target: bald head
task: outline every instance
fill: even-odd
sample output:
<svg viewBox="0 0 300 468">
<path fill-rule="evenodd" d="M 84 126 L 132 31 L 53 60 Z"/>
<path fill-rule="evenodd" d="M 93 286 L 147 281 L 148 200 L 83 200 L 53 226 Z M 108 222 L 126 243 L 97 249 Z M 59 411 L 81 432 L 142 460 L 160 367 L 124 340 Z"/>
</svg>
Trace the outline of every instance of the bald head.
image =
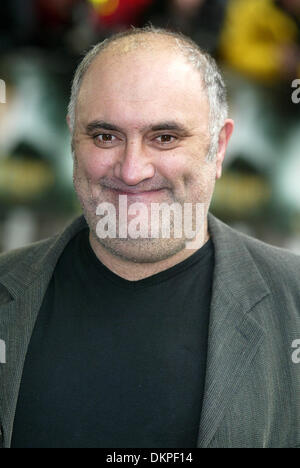
<svg viewBox="0 0 300 468">
<path fill-rule="evenodd" d="M 78 67 L 73 81 L 71 97 L 69 105 L 69 120 L 72 133 L 74 133 L 76 125 L 76 116 L 78 99 L 84 79 L 94 64 L 101 62 L 105 69 L 106 58 L 109 58 L 111 64 L 114 58 L 130 57 L 128 67 L 132 69 L 134 55 L 136 51 L 139 56 L 142 51 L 149 53 L 152 57 L 156 54 L 160 54 L 164 53 L 176 56 L 181 55 L 184 62 L 195 69 L 199 74 L 199 78 L 207 95 L 209 103 L 209 114 L 211 142 L 208 157 L 209 160 L 213 160 L 217 150 L 219 133 L 227 117 L 227 109 L 226 90 L 225 85 L 214 59 L 204 52 L 189 38 L 181 34 L 162 29 L 150 27 L 136 28 L 114 35 L 93 47 L 84 58 Z M 101 75 L 101 67 L 99 67 L 99 72 Z"/>
</svg>

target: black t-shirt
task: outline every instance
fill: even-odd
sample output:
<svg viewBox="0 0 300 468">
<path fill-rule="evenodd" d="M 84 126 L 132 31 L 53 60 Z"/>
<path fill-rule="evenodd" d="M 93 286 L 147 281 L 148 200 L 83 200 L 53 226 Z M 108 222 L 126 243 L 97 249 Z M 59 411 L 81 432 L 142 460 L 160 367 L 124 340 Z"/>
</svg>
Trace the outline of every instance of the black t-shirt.
<svg viewBox="0 0 300 468">
<path fill-rule="evenodd" d="M 12 443 L 14 448 L 196 448 L 204 388 L 210 303 L 214 258 L 213 242 L 210 238 L 204 246 L 184 261 L 162 272 L 138 281 L 128 281 L 113 273 L 98 260 L 89 243 L 89 232 L 87 228 L 77 234 L 68 244 L 58 262 L 39 313 L 26 357 L 15 418 Z"/>
</svg>

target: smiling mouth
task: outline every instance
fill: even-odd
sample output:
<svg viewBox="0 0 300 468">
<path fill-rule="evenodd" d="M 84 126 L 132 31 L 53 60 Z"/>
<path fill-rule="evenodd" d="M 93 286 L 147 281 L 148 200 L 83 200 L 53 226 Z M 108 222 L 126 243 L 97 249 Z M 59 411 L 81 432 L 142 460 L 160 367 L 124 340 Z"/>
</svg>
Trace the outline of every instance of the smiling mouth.
<svg viewBox="0 0 300 468">
<path fill-rule="evenodd" d="M 122 195 L 128 195 L 126 196 L 135 195 L 135 196 L 142 195 L 149 195 L 154 194 L 160 192 L 161 192 L 165 189 L 160 189 L 145 191 L 127 191 L 115 189 L 110 189 L 116 192 L 117 194 Z"/>
</svg>

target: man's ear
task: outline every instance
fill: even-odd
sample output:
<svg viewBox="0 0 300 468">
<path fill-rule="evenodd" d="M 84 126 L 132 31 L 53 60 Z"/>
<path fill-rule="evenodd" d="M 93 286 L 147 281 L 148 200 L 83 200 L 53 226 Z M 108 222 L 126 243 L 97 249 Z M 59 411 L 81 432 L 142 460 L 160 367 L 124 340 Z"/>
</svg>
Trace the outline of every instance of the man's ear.
<svg viewBox="0 0 300 468">
<path fill-rule="evenodd" d="M 225 123 L 219 135 L 219 141 L 218 152 L 216 158 L 216 179 L 220 179 L 222 175 L 222 165 L 225 157 L 226 151 L 229 141 L 234 129 L 234 121 L 231 119 L 226 119 Z"/>
</svg>

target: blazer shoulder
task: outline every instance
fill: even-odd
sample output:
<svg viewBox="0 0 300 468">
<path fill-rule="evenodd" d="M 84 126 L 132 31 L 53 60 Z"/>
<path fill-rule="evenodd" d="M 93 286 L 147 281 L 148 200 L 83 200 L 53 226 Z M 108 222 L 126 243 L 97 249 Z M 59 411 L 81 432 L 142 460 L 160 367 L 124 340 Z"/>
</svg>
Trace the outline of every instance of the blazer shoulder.
<svg viewBox="0 0 300 468">
<path fill-rule="evenodd" d="M 238 233 L 239 237 L 242 241 L 258 267 L 262 273 L 264 273 L 266 279 L 271 278 L 274 282 L 276 279 L 288 281 L 290 285 L 300 286 L 300 255 L 299 255 L 284 248 L 275 246 L 255 238 L 243 233 Z"/>
<path fill-rule="evenodd" d="M 297 254 L 287 249 L 273 245 L 244 233 L 220 220 L 210 213 L 209 214 L 209 224 L 212 229 L 211 231 L 216 240 L 219 240 L 219 244 L 224 248 L 229 247 L 230 252 L 239 252 L 241 255 L 244 249 L 249 253 L 259 269 L 265 268 L 265 269 L 278 274 L 284 273 L 292 276 L 296 276 L 300 283 L 300 255 Z"/>
<path fill-rule="evenodd" d="M 58 234 L 51 237 L 42 240 L 37 242 L 32 243 L 24 247 L 0 254 L 0 281 L 2 275 L 7 273 L 25 262 L 27 264 L 33 263 L 46 254 L 50 247 L 54 244 L 57 239 L 59 235 Z"/>
<path fill-rule="evenodd" d="M 10 289 L 14 290 L 14 283 L 18 282 L 19 287 L 26 287 L 40 274 L 48 275 L 52 273 L 59 257 L 70 240 L 80 231 L 88 227 L 83 214 L 71 222 L 63 231 L 45 239 L 31 244 L 25 247 L 8 252 L 0 255 L 0 283 L 10 287 Z"/>
</svg>

